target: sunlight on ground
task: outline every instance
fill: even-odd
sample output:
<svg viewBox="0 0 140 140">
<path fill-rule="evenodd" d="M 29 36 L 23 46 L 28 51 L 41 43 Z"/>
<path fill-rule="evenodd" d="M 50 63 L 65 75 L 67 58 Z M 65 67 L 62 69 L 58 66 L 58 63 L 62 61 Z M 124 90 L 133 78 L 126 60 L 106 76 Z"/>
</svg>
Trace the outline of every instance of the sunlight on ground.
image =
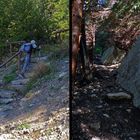
<svg viewBox="0 0 140 140">
<path fill-rule="evenodd" d="M 95 137 L 90 140 L 102 140 L 98 137 Z"/>
<path fill-rule="evenodd" d="M 109 138 L 107 137 L 103 138 L 97 137 L 96 136 L 91 139 L 92 140 L 120 140 L 114 137 Z"/>
<path fill-rule="evenodd" d="M 36 92 L 29 92 L 24 96 L 26 97 L 21 100 L 25 100 L 24 99 L 26 100 L 29 99 L 27 100 L 31 99 L 37 95 L 41 93 L 41 90 L 37 90 Z"/>
</svg>

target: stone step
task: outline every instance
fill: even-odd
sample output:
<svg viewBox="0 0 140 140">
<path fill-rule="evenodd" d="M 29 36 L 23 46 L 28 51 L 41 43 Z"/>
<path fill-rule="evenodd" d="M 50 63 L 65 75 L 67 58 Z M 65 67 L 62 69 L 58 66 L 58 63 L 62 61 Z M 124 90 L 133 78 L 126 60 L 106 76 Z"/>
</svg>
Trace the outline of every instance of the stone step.
<svg viewBox="0 0 140 140">
<path fill-rule="evenodd" d="M 0 98 L 0 104 L 7 104 L 12 102 L 13 101 L 15 100 L 12 98 Z"/>
<path fill-rule="evenodd" d="M 0 98 L 12 98 L 16 96 L 17 94 L 17 92 L 9 90 L 5 90 L 1 89 L 0 92 Z"/>
<path fill-rule="evenodd" d="M 34 74 L 33 72 L 27 72 L 23 75 L 25 75 L 25 77 L 31 78 L 35 75 Z"/>
<path fill-rule="evenodd" d="M 128 94 L 124 92 L 119 92 L 117 93 L 108 93 L 107 96 L 109 99 L 114 100 L 129 99 L 127 100 L 131 99 L 131 95 Z"/>
<path fill-rule="evenodd" d="M 11 85 L 24 85 L 28 83 L 30 79 L 28 78 L 24 79 L 18 79 L 11 82 Z"/>
<path fill-rule="evenodd" d="M 0 112 L 5 111 L 11 110 L 15 108 L 10 104 L 3 104 L 5 105 L 0 105 Z"/>
<path fill-rule="evenodd" d="M 43 56 L 45 57 L 42 57 L 38 58 L 40 57 L 31 58 L 31 63 L 36 63 L 40 61 L 46 61 L 48 58 L 48 56 Z"/>
<path fill-rule="evenodd" d="M 15 90 L 22 93 L 26 90 L 26 85 L 20 85 L 16 84 L 18 85 L 14 84 L 12 85 L 11 83 L 10 87 L 13 88 L 15 89 L 13 90 Z"/>
</svg>

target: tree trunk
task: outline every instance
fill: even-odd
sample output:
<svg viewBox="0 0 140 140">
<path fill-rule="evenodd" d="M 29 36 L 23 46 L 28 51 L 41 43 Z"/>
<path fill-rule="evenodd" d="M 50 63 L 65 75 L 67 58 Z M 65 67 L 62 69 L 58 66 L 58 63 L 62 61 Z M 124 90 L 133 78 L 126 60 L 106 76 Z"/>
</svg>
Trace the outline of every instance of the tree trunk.
<svg viewBox="0 0 140 140">
<path fill-rule="evenodd" d="M 74 82 L 76 74 L 77 62 L 78 53 L 80 49 L 80 45 L 81 31 L 82 15 L 82 0 L 73 0 L 72 3 L 72 78 L 74 79 L 72 79 Z"/>
</svg>

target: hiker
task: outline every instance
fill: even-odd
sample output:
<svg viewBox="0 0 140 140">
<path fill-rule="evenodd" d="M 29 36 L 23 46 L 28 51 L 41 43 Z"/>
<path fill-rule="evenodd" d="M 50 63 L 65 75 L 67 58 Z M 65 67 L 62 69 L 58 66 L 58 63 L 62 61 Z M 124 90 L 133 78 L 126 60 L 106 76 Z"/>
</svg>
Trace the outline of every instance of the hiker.
<svg viewBox="0 0 140 140">
<path fill-rule="evenodd" d="M 23 51 L 25 54 L 26 54 L 24 59 L 24 63 L 20 74 L 18 75 L 23 78 L 25 77 L 24 74 L 27 69 L 28 65 L 29 66 L 31 59 L 32 50 L 36 48 L 37 48 L 37 46 L 35 40 L 30 40 L 32 41 L 28 43 L 24 43 L 19 50 L 19 51 L 21 55 Z"/>
</svg>

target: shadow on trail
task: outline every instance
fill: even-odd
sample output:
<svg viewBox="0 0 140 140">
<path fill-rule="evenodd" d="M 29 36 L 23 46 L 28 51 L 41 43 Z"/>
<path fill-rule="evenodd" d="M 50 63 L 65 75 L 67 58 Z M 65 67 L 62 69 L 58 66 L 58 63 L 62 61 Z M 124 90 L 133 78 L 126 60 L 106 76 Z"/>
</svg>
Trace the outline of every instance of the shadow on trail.
<svg viewBox="0 0 140 140">
<path fill-rule="evenodd" d="M 73 87 L 73 91 L 72 96 L 73 96 L 72 105 L 72 130 L 71 128 L 72 134 L 72 139 L 75 140 L 100 140 L 98 139 L 105 140 L 139 140 L 140 138 L 140 110 L 139 110 L 132 105 L 132 100 L 128 100 L 126 99 L 114 101 L 115 100 L 109 100 L 106 96 L 108 93 L 127 92 L 120 87 L 116 82 L 116 70 L 104 69 L 98 69 L 95 74 L 91 83 L 85 81 L 84 80 L 85 84 L 80 84 L 81 82 Z"/>
</svg>

